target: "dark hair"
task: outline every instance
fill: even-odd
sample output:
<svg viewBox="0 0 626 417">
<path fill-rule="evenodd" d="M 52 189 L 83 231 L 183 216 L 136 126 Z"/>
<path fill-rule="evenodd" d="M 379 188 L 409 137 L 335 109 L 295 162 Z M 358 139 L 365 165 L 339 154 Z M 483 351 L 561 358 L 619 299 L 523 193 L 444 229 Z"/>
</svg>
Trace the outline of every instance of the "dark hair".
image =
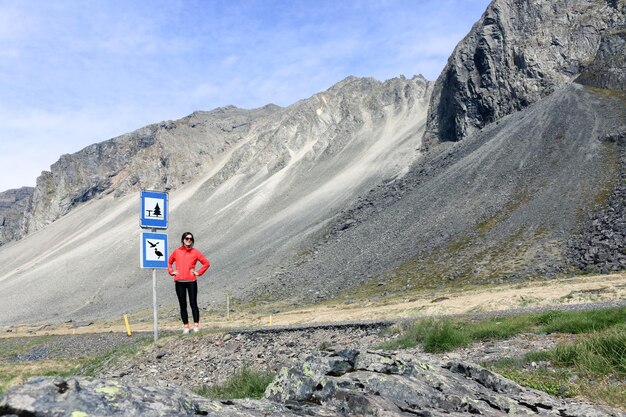
<svg viewBox="0 0 626 417">
<path fill-rule="evenodd" d="M 181 238 L 181 242 L 184 246 L 184 241 L 186 236 L 190 235 L 192 239 L 192 244 L 193 242 L 194 244 L 195 240 L 192 233 L 190 232 L 186 232 L 182 234 Z"/>
</svg>

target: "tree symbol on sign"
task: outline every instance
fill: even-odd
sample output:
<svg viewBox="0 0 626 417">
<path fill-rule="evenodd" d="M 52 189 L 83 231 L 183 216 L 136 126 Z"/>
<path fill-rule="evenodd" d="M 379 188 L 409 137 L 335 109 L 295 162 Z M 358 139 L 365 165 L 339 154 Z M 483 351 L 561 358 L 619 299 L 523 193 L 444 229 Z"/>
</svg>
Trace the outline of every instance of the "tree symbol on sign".
<svg viewBox="0 0 626 417">
<path fill-rule="evenodd" d="M 156 217 L 160 217 L 161 215 L 161 210 L 158 203 L 157 202 L 153 211 L 153 215 Z"/>
</svg>

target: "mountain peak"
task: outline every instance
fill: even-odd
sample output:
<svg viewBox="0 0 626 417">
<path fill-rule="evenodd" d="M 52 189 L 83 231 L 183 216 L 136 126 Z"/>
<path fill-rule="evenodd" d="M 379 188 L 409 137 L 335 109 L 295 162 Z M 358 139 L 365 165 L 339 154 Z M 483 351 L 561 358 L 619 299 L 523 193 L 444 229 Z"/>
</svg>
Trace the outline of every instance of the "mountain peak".
<svg viewBox="0 0 626 417">
<path fill-rule="evenodd" d="M 596 55 L 604 29 L 621 26 L 625 24 L 624 4 L 611 6 L 604 0 L 578 0 L 540 1 L 494 0 L 468 35 L 458 44 L 443 71 L 436 81 L 433 97 L 430 105 L 425 142 L 430 145 L 440 141 L 456 141 L 466 138 L 487 125 L 548 95 L 557 88 L 571 82 Z"/>
</svg>

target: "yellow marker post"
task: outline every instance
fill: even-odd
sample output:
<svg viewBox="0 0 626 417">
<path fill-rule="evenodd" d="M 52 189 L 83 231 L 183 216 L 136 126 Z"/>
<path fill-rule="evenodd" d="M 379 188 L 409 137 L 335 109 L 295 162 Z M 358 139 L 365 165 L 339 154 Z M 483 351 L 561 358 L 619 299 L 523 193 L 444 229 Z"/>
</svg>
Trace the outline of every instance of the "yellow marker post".
<svg viewBox="0 0 626 417">
<path fill-rule="evenodd" d="M 269 326 L 272 326 L 272 315 L 270 315 L 269 318 Z"/>
<path fill-rule="evenodd" d="M 127 315 L 123 315 L 124 319 L 126 328 L 127 334 L 129 337 L 132 336 L 131 330 L 129 322 L 128 317 Z"/>
</svg>

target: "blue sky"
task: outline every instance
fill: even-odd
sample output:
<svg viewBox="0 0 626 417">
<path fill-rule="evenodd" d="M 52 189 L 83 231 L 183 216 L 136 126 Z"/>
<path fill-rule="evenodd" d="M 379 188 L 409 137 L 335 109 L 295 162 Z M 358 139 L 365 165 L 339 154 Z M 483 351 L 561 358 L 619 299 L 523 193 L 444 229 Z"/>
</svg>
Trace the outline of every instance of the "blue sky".
<svg viewBox="0 0 626 417">
<path fill-rule="evenodd" d="M 197 110 L 209 110 L 230 104 L 244 108 L 255 108 L 270 103 L 286 106 L 329 88 L 349 75 L 373 77 L 382 81 L 402 74 L 409 78 L 419 73 L 432 80 L 436 79 L 456 44 L 464 37 L 486 8 L 488 0 L 282 0 L 179 1 L 131 0 L 0 0 L 0 190 L 35 185 L 36 178 L 63 154 L 76 152 L 88 145 L 115 137 L 152 123 L 181 118 Z"/>
</svg>

